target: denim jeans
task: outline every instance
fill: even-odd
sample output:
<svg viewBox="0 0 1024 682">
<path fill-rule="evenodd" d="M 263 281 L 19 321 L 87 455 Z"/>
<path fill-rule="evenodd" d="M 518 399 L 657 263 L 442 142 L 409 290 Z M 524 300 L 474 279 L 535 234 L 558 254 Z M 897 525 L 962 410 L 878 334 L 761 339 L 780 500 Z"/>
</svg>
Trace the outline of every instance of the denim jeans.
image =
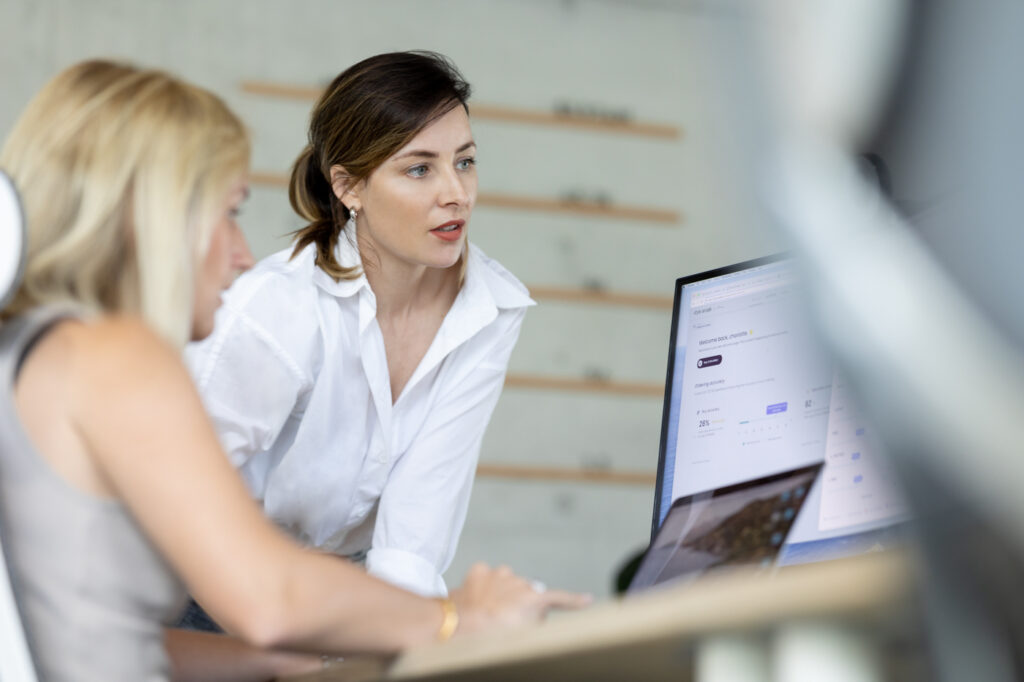
<svg viewBox="0 0 1024 682">
<path fill-rule="evenodd" d="M 192 630 L 219 633 L 223 633 L 223 629 L 209 616 L 197 602 L 190 598 L 187 608 L 175 627 Z"/>
</svg>

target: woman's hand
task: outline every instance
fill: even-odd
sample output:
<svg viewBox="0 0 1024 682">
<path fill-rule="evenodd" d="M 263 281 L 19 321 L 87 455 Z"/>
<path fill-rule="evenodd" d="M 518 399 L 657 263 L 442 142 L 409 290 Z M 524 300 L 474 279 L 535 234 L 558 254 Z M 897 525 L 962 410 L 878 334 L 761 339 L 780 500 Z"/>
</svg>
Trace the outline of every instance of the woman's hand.
<svg viewBox="0 0 1024 682">
<path fill-rule="evenodd" d="M 469 634 L 498 627 L 518 626 L 542 620 L 551 608 L 580 608 L 592 602 L 592 596 L 557 590 L 538 590 L 527 580 L 514 574 L 506 565 L 493 568 L 478 562 L 471 567 L 462 586 L 452 591 L 450 596 L 456 606 L 460 620 L 455 635 Z"/>
</svg>

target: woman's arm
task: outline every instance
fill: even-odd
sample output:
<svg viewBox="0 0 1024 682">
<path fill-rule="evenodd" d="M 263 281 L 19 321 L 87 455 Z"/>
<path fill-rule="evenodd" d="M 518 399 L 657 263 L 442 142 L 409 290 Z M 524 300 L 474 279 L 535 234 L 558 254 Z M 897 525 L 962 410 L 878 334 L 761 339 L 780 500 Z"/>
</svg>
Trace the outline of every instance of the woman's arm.
<svg viewBox="0 0 1024 682">
<path fill-rule="evenodd" d="M 311 362 L 316 354 L 309 346 L 318 338 L 315 327 L 315 315 L 302 316 L 306 310 L 289 310 L 288 339 L 300 339 L 296 349 L 285 349 L 278 338 L 245 312 L 225 305 L 217 312 L 217 325 L 213 334 L 201 342 L 190 344 L 185 351 L 186 361 L 207 412 L 232 463 L 238 468 L 254 455 L 269 450 L 278 437 L 286 421 L 312 383 L 312 370 L 296 362 L 294 350 L 305 362 Z M 277 309 L 276 316 L 285 315 L 285 309 Z"/>
<path fill-rule="evenodd" d="M 74 423 L 111 489 L 123 500 L 147 534 L 189 586 L 192 593 L 226 629 L 259 646 L 285 645 L 298 641 L 313 649 L 394 651 L 414 641 L 429 639 L 430 631 L 442 621 L 438 607 L 366 577 L 357 566 L 298 548 L 265 520 L 222 451 L 185 370 L 173 349 L 160 342 L 142 323 L 129 320 L 96 322 L 80 339 L 82 347 L 72 369 Z"/>
<path fill-rule="evenodd" d="M 232 636 L 170 628 L 165 631 L 164 641 L 172 666 L 172 681 L 177 682 L 264 682 L 282 677 L 315 672 L 323 667 L 323 658 L 318 655 L 256 648 Z"/>
<path fill-rule="evenodd" d="M 131 511 L 145 532 L 185 581 L 192 593 L 228 631 L 258 646 L 337 652 L 390 652 L 435 639 L 444 617 L 439 603 L 416 596 L 366 575 L 361 569 L 338 559 L 299 548 L 265 520 L 221 450 L 189 377 L 177 355 L 140 322 L 125 319 L 96 322 L 81 336 L 68 379 L 73 389 L 71 419 L 105 480 Z M 493 585 L 480 596 L 470 591 L 458 596 L 466 630 L 506 621 L 520 622 L 538 617 L 550 606 L 577 601 L 559 593 L 533 594 L 526 586 L 487 574 Z"/>
</svg>

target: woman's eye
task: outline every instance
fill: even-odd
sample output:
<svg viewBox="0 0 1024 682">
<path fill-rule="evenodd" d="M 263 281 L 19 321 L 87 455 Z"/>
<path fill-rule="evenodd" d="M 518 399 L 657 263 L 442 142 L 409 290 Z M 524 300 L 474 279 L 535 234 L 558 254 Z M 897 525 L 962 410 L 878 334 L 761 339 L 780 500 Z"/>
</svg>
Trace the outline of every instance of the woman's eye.
<svg viewBox="0 0 1024 682">
<path fill-rule="evenodd" d="M 456 167 L 460 170 L 468 170 L 472 167 L 476 165 L 476 159 L 473 157 L 466 157 L 468 158 L 461 159 L 457 162 Z"/>
<path fill-rule="evenodd" d="M 407 170 L 407 174 L 413 177 L 421 177 L 425 175 L 427 171 L 427 167 L 425 164 L 421 164 L 412 167 Z"/>
</svg>

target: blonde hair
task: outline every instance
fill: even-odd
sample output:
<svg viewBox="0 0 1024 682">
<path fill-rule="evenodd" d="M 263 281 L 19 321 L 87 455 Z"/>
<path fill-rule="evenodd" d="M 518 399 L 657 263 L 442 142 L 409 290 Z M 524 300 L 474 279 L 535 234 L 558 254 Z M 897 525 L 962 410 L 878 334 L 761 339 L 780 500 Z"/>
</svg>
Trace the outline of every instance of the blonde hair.
<svg viewBox="0 0 1024 682">
<path fill-rule="evenodd" d="M 96 312 L 137 314 L 170 342 L 182 347 L 190 338 L 195 268 L 207 249 L 220 205 L 232 181 L 248 169 L 250 144 L 243 124 L 216 95 L 161 72 L 105 61 L 88 61 L 72 66 L 53 78 L 29 103 L 0 152 L 0 166 L 10 174 L 21 195 L 28 225 L 27 259 L 22 285 L 4 314 L 9 316 L 45 303 L 74 302 Z"/>
</svg>

